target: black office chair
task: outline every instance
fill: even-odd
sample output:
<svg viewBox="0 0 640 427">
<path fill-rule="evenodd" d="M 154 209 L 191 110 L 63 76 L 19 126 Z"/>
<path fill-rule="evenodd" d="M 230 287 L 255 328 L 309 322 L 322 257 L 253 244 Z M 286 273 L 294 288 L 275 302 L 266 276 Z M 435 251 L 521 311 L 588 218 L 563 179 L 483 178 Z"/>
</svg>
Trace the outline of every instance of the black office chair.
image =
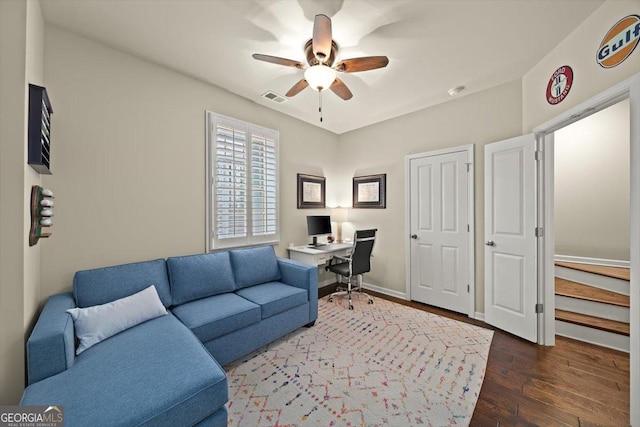
<svg viewBox="0 0 640 427">
<path fill-rule="evenodd" d="M 331 302 L 334 296 L 343 295 L 348 295 L 349 303 L 349 309 L 353 311 L 352 296 L 352 291 L 357 291 L 368 298 L 368 304 L 373 304 L 373 299 L 366 293 L 362 291 L 362 274 L 370 271 L 370 260 L 375 239 L 377 229 L 370 229 L 366 230 L 357 230 L 354 235 L 354 243 L 350 257 L 334 256 L 325 268 L 328 271 L 334 272 L 340 285 L 343 277 L 347 278 L 347 289 L 339 287 L 337 291 L 331 294 L 328 301 Z M 357 284 L 352 288 L 352 279 L 356 277 Z"/>
</svg>

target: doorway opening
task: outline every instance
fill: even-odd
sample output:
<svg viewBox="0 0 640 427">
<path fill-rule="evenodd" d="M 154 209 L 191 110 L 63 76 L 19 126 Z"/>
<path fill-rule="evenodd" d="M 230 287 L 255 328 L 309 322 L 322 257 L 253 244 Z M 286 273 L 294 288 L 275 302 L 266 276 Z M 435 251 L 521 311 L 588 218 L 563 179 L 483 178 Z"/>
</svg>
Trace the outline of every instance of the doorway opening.
<svg viewBox="0 0 640 427">
<path fill-rule="evenodd" d="M 629 106 L 627 113 L 629 123 L 626 131 L 629 135 L 629 209 L 628 234 L 630 272 L 629 277 L 629 314 L 630 402 L 640 401 L 640 284 L 640 177 L 640 73 L 572 108 L 549 121 L 533 129 L 533 133 L 485 145 L 485 195 L 485 322 L 523 338 L 548 346 L 554 346 L 556 332 L 555 273 L 556 237 L 555 233 L 554 140 L 556 132 L 570 125 L 626 100 Z M 631 425 L 640 424 L 640 406 L 632 405 L 630 412 Z"/>
<path fill-rule="evenodd" d="M 544 310 L 538 318 L 538 344 L 555 345 L 555 270 L 554 192 L 553 173 L 554 167 L 553 144 L 555 131 L 560 129 L 620 102 L 628 99 L 630 123 L 629 129 L 630 139 L 630 220 L 629 224 L 630 296 L 630 333 L 629 342 L 630 364 L 630 402 L 640 400 L 640 350 L 640 220 L 640 143 L 640 74 L 636 74 L 628 79 L 597 95 L 534 129 L 537 149 L 541 154 L 542 161 L 538 161 L 538 223 L 544 232 L 538 244 L 538 301 L 544 304 Z M 640 407 L 631 404 L 630 413 L 631 424 L 640 423 Z"/>
<path fill-rule="evenodd" d="M 630 260 L 629 229 L 630 179 L 630 101 L 626 99 L 555 131 L 553 135 L 554 225 L 555 250 L 554 254 L 555 318 L 555 334 L 615 349 L 629 352 L 630 312 Z"/>
</svg>

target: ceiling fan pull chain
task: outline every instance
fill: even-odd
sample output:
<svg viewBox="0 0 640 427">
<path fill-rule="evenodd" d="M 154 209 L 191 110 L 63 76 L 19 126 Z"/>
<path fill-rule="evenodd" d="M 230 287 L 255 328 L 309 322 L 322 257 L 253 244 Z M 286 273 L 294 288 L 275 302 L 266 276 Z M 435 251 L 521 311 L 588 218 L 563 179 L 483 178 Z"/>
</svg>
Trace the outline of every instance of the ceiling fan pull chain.
<svg viewBox="0 0 640 427">
<path fill-rule="evenodd" d="M 319 108 L 320 118 L 320 122 L 323 122 L 322 111 L 322 91 L 320 91 L 318 92 L 319 96 Z"/>
</svg>

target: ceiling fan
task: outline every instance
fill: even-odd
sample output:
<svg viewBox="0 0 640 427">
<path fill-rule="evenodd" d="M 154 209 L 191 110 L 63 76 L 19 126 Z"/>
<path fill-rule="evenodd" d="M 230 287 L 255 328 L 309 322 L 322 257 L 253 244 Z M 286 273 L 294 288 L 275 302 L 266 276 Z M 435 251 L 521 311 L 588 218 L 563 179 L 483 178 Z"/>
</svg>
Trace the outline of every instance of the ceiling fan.
<svg viewBox="0 0 640 427">
<path fill-rule="evenodd" d="M 286 97 L 293 97 L 309 86 L 321 93 L 328 88 L 345 101 L 350 99 L 354 96 L 341 79 L 336 76 L 336 71 L 348 73 L 371 70 L 386 67 L 389 61 L 386 56 L 374 56 L 345 59 L 333 66 L 339 46 L 332 40 L 332 29 L 331 20 L 327 15 L 319 14 L 314 18 L 313 36 L 305 45 L 304 49 L 308 67 L 301 62 L 294 60 L 256 53 L 252 55 L 254 59 L 281 65 L 293 67 L 300 69 L 305 69 L 304 78 L 299 81 L 286 93 Z"/>
</svg>

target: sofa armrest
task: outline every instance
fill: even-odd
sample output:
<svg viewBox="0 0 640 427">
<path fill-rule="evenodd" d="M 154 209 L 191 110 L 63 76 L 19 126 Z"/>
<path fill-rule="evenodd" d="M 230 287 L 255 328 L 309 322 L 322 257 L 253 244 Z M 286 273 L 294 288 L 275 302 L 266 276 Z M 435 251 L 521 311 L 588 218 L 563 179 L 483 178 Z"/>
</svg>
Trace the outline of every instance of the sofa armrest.
<svg viewBox="0 0 640 427">
<path fill-rule="evenodd" d="M 72 318 L 65 310 L 76 307 L 74 299 L 71 293 L 54 294 L 48 299 L 27 342 L 27 359 L 28 383 L 32 384 L 62 372 L 69 368 L 73 364 L 75 353 L 74 328 Z"/>
<path fill-rule="evenodd" d="M 310 312 L 309 323 L 313 322 L 317 319 L 318 313 L 318 272 L 316 266 L 306 264 L 284 258 L 278 258 L 278 264 L 281 275 L 281 281 L 286 284 L 307 290 L 310 304 Z"/>
</svg>

